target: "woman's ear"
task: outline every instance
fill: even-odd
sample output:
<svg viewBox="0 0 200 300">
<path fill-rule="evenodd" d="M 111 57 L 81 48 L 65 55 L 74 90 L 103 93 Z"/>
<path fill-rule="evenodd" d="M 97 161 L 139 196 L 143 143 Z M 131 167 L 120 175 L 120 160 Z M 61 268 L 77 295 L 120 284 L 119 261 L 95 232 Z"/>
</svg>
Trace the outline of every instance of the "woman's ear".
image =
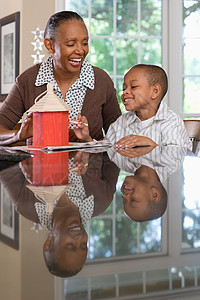
<svg viewBox="0 0 200 300">
<path fill-rule="evenodd" d="M 53 236 L 51 233 L 45 242 L 44 241 L 43 247 L 43 251 L 49 251 L 50 249 L 53 237 Z"/>
<path fill-rule="evenodd" d="M 153 100 L 158 98 L 159 95 L 160 97 L 161 92 L 161 88 L 160 84 L 156 83 L 158 84 L 154 84 L 152 87 L 152 98 Z"/>
<path fill-rule="evenodd" d="M 44 44 L 47 50 L 52 54 L 54 53 L 54 43 L 49 39 L 44 39 Z"/>
</svg>

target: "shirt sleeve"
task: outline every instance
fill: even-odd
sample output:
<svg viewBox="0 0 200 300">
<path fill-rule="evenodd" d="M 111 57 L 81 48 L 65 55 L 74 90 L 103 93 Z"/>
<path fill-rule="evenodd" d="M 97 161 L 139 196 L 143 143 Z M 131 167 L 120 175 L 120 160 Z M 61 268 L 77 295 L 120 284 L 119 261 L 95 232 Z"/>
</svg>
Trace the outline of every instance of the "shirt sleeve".
<svg viewBox="0 0 200 300">
<path fill-rule="evenodd" d="M 191 150 L 191 142 L 187 134 L 183 121 L 181 120 L 182 121 L 178 122 L 172 126 L 166 126 L 164 130 L 162 132 L 161 146 L 172 145 L 174 145 L 182 147 L 186 147 Z"/>
<path fill-rule="evenodd" d="M 105 137 L 105 139 L 111 143 L 113 145 L 115 145 L 116 141 L 116 122 L 115 122 L 110 125 Z"/>
</svg>

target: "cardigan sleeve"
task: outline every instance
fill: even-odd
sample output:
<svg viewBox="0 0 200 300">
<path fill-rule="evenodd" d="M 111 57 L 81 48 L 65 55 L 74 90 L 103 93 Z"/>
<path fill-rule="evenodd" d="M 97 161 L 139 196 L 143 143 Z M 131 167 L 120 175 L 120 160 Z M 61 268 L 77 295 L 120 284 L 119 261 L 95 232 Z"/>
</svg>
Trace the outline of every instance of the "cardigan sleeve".
<svg viewBox="0 0 200 300">
<path fill-rule="evenodd" d="M 36 87 L 35 84 L 36 77 L 39 69 L 40 63 L 31 67 L 18 76 L 10 92 L 6 98 L 3 102 L 0 108 L 0 124 L 4 125 L 7 129 L 13 129 L 18 122 L 22 116 L 34 103 L 35 98 L 46 89 L 46 85 Z"/>
</svg>

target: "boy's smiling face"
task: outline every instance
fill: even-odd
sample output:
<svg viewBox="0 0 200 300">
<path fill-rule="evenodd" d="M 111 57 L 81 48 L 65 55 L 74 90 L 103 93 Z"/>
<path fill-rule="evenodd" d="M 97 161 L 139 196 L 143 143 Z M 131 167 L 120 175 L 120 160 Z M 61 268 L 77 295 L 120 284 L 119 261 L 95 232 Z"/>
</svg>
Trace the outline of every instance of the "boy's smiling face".
<svg viewBox="0 0 200 300">
<path fill-rule="evenodd" d="M 133 66 L 126 74 L 124 78 L 123 89 L 123 93 L 121 97 L 122 100 L 125 107 L 127 111 L 133 111 L 137 112 L 137 114 L 143 111 L 147 111 L 152 109 L 152 105 L 151 101 L 152 97 L 153 88 L 154 87 L 149 85 L 147 78 L 145 74 L 145 70 L 140 68 L 134 67 Z"/>
</svg>

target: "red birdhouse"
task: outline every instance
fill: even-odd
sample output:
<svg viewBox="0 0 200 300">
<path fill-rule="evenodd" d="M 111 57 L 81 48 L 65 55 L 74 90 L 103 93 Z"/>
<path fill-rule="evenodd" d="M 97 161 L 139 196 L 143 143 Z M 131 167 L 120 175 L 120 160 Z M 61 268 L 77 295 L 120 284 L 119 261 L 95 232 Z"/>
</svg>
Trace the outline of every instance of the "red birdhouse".
<svg viewBox="0 0 200 300">
<path fill-rule="evenodd" d="M 33 144 L 31 147 L 39 148 L 43 148 L 47 146 L 65 146 L 69 144 L 69 112 L 72 108 L 56 96 L 53 91 L 53 84 L 49 83 L 47 87 L 47 94 L 44 96 L 37 102 L 27 111 L 33 112 Z"/>
</svg>

